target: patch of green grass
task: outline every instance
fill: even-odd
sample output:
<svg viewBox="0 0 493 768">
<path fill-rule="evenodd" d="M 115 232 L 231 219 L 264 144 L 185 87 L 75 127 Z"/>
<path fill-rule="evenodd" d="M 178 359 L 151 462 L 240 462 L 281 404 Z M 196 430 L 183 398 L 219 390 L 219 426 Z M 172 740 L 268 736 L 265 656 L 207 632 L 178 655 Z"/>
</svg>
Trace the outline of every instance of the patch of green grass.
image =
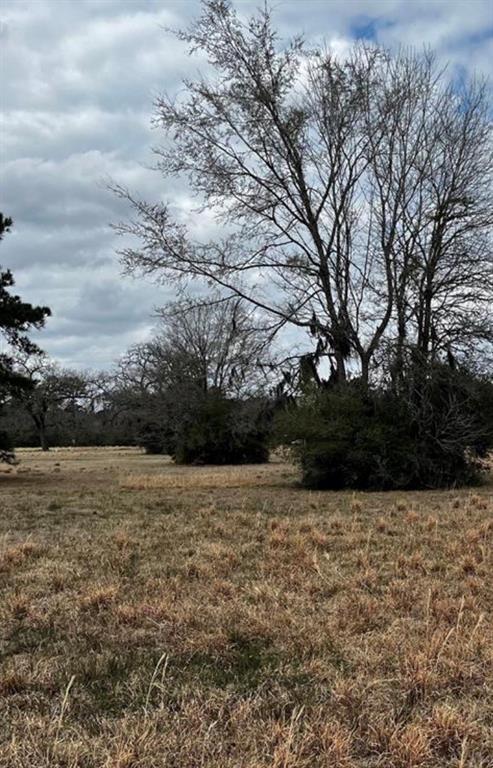
<svg viewBox="0 0 493 768">
<path fill-rule="evenodd" d="M 251 637 L 238 632 L 232 631 L 229 637 L 229 645 L 225 653 L 218 655 L 203 653 L 196 653 L 185 664 L 184 670 L 188 675 L 197 676 L 197 681 L 207 688 L 211 686 L 223 689 L 229 688 L 242 695 L 253 692 L 259 688 L 265 680 L 273 675 L 282 662 L 282 654 L 273 647 L 271 641 L 262 637 Z"/>
</svg>

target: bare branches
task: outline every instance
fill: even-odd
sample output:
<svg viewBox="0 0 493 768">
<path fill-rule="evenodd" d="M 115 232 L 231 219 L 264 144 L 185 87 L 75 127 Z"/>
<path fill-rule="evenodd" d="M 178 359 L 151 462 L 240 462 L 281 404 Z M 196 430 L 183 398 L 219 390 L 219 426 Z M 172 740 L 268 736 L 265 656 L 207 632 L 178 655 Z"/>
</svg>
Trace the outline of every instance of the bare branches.
<svg viewBox="0 0 493 768">
<path fill-rule="evenodd" d="M 492 155 L 486 89 L 480 84 L 452 89 L 430 54 L 402 53 L 395 57 L 377 48 L 358 45 L 344 62 L 323 50 L 306 52 L 299 38 L 286 46 L 279 43 L 267 8 L 244 25 L 226 1 L 207 0 L 200 18 L 179 38 L 208 55 L 215 77 L 185 82 L 180 98 L 160 97 L 156 103 L 155 123 L 172 141 L 156 150 L 159 170 L 166 176 L 185 176 L 202 207 L 214 215 L 225 232 L 220 240 L 198 240 L 165 204 L 147 204 L 119 186 L 114 191 L 131 205 L 136 217 L 115 227 L 123 235 L 139 242 L 121 249 L 124 268 L 187 286 L 198 280 L 254 306 L 257 322 L 274 329 L 290 323 L 322 340 L 338 379 L 345 379 L 350 358 L 366 379 L 381 341 L 393 339 L 398 347 L 415 342 L 424 354 L 438 355 L 448 344 L 465 345 L 472 316 L 482 338 L 490 338 L 485 311 L 492 298 L 491 245 L 491 205 Z"/>
</svg>

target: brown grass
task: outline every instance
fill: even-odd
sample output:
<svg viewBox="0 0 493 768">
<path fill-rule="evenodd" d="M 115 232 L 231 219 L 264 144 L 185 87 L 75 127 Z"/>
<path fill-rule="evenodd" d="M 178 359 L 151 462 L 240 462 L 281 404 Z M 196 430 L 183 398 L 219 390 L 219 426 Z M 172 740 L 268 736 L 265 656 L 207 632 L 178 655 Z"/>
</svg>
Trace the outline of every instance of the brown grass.
<svg viewBox="0 0 493 768">
<path fill-rule="evenodd" d="M 120 486 L 125 489 L 136 490 L 183 489 L 248 488 L 267 485 L 272 486 L 274 481 L 273 472 L 269 465 L 252 465 L 240 467 L 231 467 L 227 466 L 215 468 L 207 467 L 194 467 L 192 474 L 189 468 L 181 468 L 163 473 L 139 474 L 133 474 L 120 477 Z"/>
<path fill-rule="evenodd" d="M 388 494 L 316 493 L 298 490 L 294 468 L 280 462 L 263 467 L 181 468 L 130 449 L 52 451 L 49 455 L 21 451 L 22 465 L 0 478 L 0 766 L 7 768 L 448 768 L 487 768 L 493 764 L 493 585 L 492 572 L 493 504 L 491 485 L 471 491 Z"/>
</svg>

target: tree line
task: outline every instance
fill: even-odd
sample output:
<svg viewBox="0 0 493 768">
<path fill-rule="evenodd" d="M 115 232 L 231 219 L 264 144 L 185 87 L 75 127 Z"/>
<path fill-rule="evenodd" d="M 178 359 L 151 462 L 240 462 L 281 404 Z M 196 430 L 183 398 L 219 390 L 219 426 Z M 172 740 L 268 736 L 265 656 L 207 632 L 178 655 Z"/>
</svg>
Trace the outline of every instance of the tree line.
<svg viewBox="0 0 493 768">
<path fill-rule="evenodd" d="M 96 372 L 73 370 L 61 367 L 39 350 L 17 350 L 11 357 L 11 374 L 24 384 L 5 393 L 0 419 L 0 427 L 16 446 L 39 446 L 45 452 L 53 446 L 140 445 L 149 453 L 165 453 L 182 463 L 196 462 L 229 463 L 268 460 L 268 434 L 274 400 L 274 364 L 268 342 L 254 325 L 252 316 L 240 301 L 228 302 L 217 300 L 197 306 L 187 301 L 175 302 L 160 310 L 160 324 L 157 333 L 150 341 L 133 346 L 120 358 L 111 370 Z"/>
</svg>

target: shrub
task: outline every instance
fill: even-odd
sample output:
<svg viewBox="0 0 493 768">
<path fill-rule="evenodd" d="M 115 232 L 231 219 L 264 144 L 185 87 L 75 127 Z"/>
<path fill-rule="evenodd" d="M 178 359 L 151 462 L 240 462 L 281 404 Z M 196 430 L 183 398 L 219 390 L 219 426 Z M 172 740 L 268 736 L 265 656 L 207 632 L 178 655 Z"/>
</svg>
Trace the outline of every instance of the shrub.
<svg viewBox="0 0 493 768">
<path fill-rule="evenodd" d="M 156 455 L 162 454 L 167 452 L 166 437 L 164 426 L 155 422 L 145 422 L 138 431 L 137 443 L 144 449 L 147 454 Z"/>
<path fill-rule="evenodd" d="M 168 437 L 168 450 L 177 463 L 184 464 L 194 463 L 221 464 L 260 463 L 268 461 L 268 425 L 265 407 L 261 401 L 253 400 L 243 402 L 229 399 L 218 393 L 208 393 L 194 408 L 188 410 L 176 424 L 176 428 Z"/>
<path fill-rule="evenodd" d="M 408 370 L 398 387 L 383 383 L 380 387 L 368 390 L 357 381 L 327 389 L 319 389 L 306 393 L 294 408 L 283 416 L 281 423 L 285 438 L 296 441 L 295 450 L 302 469 L 302 483 L 309 488 L 403 489 L 443 487 L 476 483 L 480 477 L 480 459 L 493 446 L 493 387 L 487 382 L 481 381 L 466 373 L 454 371 L 442 364 L 433 367 Z"/>
<path fill-rule="evenodd" d="M 179 464 L 201 463 L 206 464 L 226 464 L 261 463 L 268 460 L 268 444 L 270 420 L 267 404 L 259 398 L 242 401 L 228 398 L 216 391 L 202 392 L 195 390 L 185 393 L 171 392 L 154 407 L 152 417 L 143 418 L 139 428 L 138 442 L 149 453 L 167 453 Z"/>
<path fill-rule="evenodd" d="M 0 463 L 5 463 L 12 464 L 16 463 L 15 456 L 13 451 L 13 447 L 10 439 L 7 433 L 0 430 Z"/>
</svg>

